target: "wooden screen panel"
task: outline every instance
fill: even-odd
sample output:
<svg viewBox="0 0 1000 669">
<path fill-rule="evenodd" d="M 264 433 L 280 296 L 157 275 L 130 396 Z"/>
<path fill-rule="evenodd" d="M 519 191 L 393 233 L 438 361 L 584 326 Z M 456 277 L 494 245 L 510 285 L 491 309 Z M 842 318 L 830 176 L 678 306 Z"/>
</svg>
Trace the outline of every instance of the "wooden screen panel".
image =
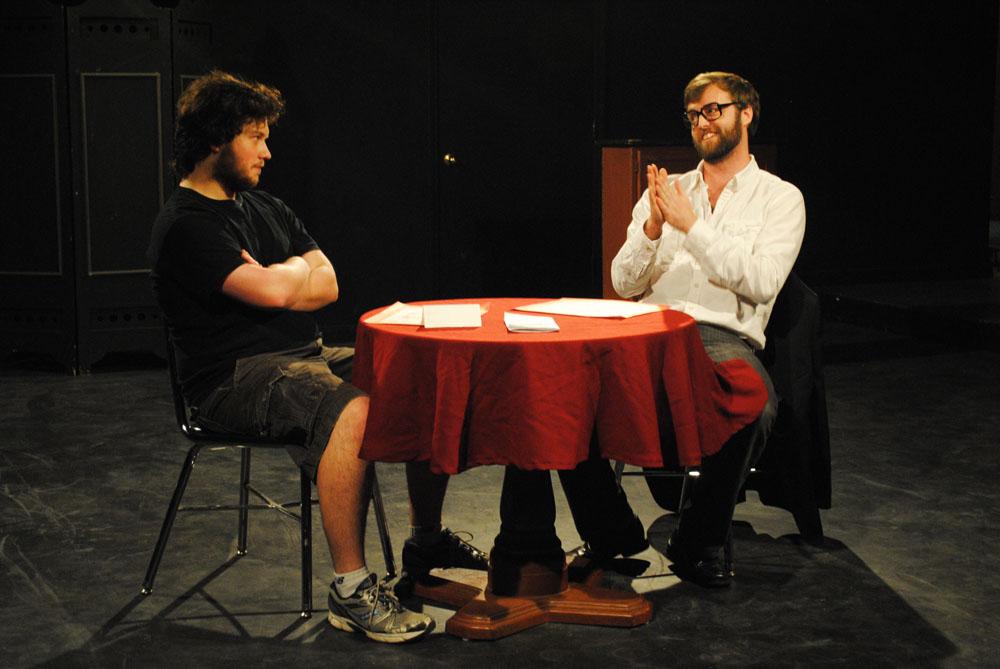
<svg viewBox="0 0 1000 669">
<path fill-rule="evenodd" d="M 145 255 L 149 228 L 163 203 L 162 135 L 160 77 L 158 73 L 81 73 L 82 121 L 84 136 L 84 173 L 85 207 L 89 275 L 148 272 Z"/>
<path fill-rule="evenodd" d="M 4 209 L 0 217 L 0 274 L 56 276 L 62 274 L 62 257 L 60 243 L 61 220 L 59 166 L 58 160 L 59 142 L 56 103 L 55 76 L 51 74 L 0 74 L 0 118 L 16 120 L 17 131 L 0 133 L 0 183 L 4 184 Z"/>
</svg>

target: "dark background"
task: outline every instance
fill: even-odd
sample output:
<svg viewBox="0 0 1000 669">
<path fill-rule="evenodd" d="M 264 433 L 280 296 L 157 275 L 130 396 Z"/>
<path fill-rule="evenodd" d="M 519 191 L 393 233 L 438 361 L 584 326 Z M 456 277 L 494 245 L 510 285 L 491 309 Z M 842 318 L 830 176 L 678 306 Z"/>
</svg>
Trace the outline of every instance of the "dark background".
<svg viewBox="0 0 1000 669">
<path fill-rule="evenodd" d="M 70 369 L 87 370 L 110 351 L 160 349 L 162 336 L 143 254 L 153 216 L 176 182 L 169 171 L 172 106 L 185 81 L 215 66 L 278 86 L 288 99 L 288 113 L 271 132 L 273 155 L 260 186 L 289 202 L 331 257 L 340 277 L 342 299 L 318 314 L 329 340 L 350 340 L 359 314 L 393 301 L 463 296 L 598 296 L 600 288 L 600 147 L 629 140 L 684 145 L 691 141 L 679 118 L 683 85 L 698 71 L 733 70 L 753 81 L 763 98 L 758 143 L 777 146 L 779 174 L 804 191 L 809 223 L 797 270 L 813 286 L 876 281 L 989 277 L 988 221 L 1000 218 L 996 139 L 997 3 L 838 0 L 591 1 L 436 0 L 385 2 L 246 2 L 89 0 L 75 3 L 22 0 L 0 6 L 0 104 L 6 128 L 0 136 L 4 209 L 0 215 L 0 356 L 27 350 L 47 352 Z"/>
</svg>

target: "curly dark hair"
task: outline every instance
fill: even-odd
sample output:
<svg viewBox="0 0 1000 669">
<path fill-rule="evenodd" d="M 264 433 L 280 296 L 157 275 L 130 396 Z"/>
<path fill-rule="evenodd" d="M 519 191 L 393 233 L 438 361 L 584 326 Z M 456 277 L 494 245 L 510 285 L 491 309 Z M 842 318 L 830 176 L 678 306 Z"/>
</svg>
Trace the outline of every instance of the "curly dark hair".
<svg viewBox="0 0 1000 669">
<path fill-rule="evenodd" d="M 760 100 L 757 91 L 751 83 L 739 75 L 727 72 L 714 71 L 697 74 L 687 85 L 684 92 L 684 107 L 700 97 L 705 88 L 711 84 L 716 85 L 730 94 L 734 101 L 738 102 L 740 109 L 750 106 L 753 110 L 753 118 L 749 127 L 749 136 L 754 136 L 758 127 L 761 114 Z"/>
<path fill-rule="evenodd" d="M 241 132 L 246 123 L 264 121 L 273 125 L 284 111 L 285 103 L 279 90 L 261 83 L 247 80 L 219 70 L 214 70 L 190 83 L 177 101 L 174 137 L 174 151 L 173 170 L 182 179 L 192 172 L 197 164 L 211 153 L 211 148 L 227 144 Z"/>
</svg>

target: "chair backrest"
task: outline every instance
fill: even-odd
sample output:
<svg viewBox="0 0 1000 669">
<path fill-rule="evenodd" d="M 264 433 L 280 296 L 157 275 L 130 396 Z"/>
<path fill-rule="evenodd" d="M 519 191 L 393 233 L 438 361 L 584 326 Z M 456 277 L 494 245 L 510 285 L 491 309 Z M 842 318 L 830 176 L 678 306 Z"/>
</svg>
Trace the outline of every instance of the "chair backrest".
<svg viewBox="0 0 1000 669">
<path fill-rule="evenodd" d="M 173 341 L 169 331 L 169 327 L 165 325 L 164 327 L 170 384 L 174 403 L 175 417 L 178 427 L 183 434 L 192 438 L 201 430 L 192 426 L 187 406 L 183 396 L 176 360 L 176 355 Z"/>
<path fill-rule="evenodd" d="M 191 414 L 183 396 L 176 358 L 176 350 L 168 326 L 165 325 L 166 346 L 170 383 L 174 402 L 175 418 L 179 429 L 188 438 L 195 441 L 220 442 L 238 442 L 242 445 L 274 446 L 301 445 L 301 439 L 273 437 L 268 436 L 216 431 L 199 425 L 191 419 Z"/>
</svg>

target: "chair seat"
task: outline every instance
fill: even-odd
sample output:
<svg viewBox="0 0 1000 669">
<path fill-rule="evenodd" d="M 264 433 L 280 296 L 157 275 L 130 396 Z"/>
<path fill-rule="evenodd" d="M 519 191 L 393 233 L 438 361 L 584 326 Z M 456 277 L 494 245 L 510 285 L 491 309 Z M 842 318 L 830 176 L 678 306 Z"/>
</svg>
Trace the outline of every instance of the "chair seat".
<svg viewBox="0 0 1000 669">
<path fill-rule="evenodd" d="M 301 440 L 222 432 L 206 428 L 193 421 L 182 394 L 176 366 L 174 346 L 167 329 L 168 367 L 177 425 L 182 434 L 192 442 L 182 467 L 147 569 L 141 590 L 144 595 L 150 595 L 177 513 L 185 510 L 181 502 L 200 450 L 207 446 L 241 449 L 241 470 L 239 492 L 239 504 L 235 506 L 200 507 L 200 510 L 238 509 L 238 526 L 237 557 L 247 553 L 248 535 L 248 511 L 252 508 L 266 508 L 276 510 L 300 523 L 301 578 L 301 617 L 309 618 L 312 611 L 312 505 L 316 502 L 312 497 L 312 481 L 304 469 L 300 468 L 300 491 L 299 502 L 277 503 L 250 484 L 251 454 L 254 448 L 280 448 L 302 446 Z M 371 496 L 382 547 L 388 578 L 395 577 L 395 563 L 384 510 L 377 479 L 373 470 Z M 266 503 L 262 506 L 250 505 L 249 494 L 254 494 Z M 299 514 L 291 512 L 289 507 L 299 506 Z"/>
</svg>

